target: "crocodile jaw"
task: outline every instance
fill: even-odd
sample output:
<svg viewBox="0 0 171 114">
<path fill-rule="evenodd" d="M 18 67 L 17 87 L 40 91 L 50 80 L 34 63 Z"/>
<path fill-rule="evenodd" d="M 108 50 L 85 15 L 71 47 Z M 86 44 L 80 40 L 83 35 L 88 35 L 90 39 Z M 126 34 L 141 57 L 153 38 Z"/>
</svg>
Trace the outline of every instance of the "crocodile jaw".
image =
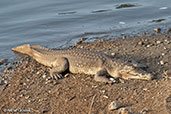
<svg viewBox="0 0 171 114">
<path fill-rule="evenodd" d="M 152 80 L 154 77 L 152 74 L 148 73 L 147 72 L 140 69 L 139 70 L 135 69 L 137 70 L 123 71 L 121 71 L 120 74 L 122 78 L 127 79 L 135 79 L 148 80 Z"/>
<path fill-rule="evenodd" d="M 30 45 L 28 44 L 26 45 L 24 45 L 13 48 L 11 48 L 12 51 L 24 54 L 28 54 L 31 50 Z"/>
</svg>

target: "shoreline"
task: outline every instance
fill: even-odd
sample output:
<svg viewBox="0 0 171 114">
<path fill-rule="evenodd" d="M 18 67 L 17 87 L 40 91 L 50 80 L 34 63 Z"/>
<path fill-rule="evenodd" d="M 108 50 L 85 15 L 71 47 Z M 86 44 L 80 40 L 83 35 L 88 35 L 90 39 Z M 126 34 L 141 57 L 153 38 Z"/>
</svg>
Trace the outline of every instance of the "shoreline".
<svg viewBox="0 0 171 114">
<path fill-rule="evenodd" d="M 1 78 L 3 78 L 5 83 L 0 88 L 0 94 L 1 92 L 0 101 L 0 112 L 3 113 L 4 109 L 23 110 L 28 110 L 32 113 L 51 113 L 55 112 L 64 113 L 88 113 L 90 108 L 91 101 L 94 95 L 96 95 L 94 102 L 94 104 L 91 109 L 91 113 L 106 113 L 110 114 L 119 112 L 118 110 L 110 111 L 108 109 L 108 105 L 113 101 L 118 101 L 122 107 L 127 108 L 134 113 L 139 113 L 143 111 L 143 110 L 147 110 L 148 114 L 159 114 L 164 112 L 169 114 L 169 110 L 167 107 L 168 104 L 166 99 L 171 97 L 171 90 L 168 88 L 171 88 L 171 34 L 163 33 L 152 35 L 149 34 L 145 35 L 141 35 L 129 38 L 120 39 L 118 38 L 113 38 L 109 40 L 99 40 L 92 42 L 82 42 L 71 48 L 85 48 L 98 50 L 117 58 L 127 60 L 134 60 L 139 63 L 147 66 L 147 71 L 155 75 L 155 79 L 151 81 L 133 80 L 121 80 L 121 82 L 112 85 L 108 84 L 98 83 L 93 80 L 93 76 L 89 76 L 84 74 L 74 74 L 68 73 L 69 76 L 56 82 L 49 79 L 49 68 L 42 65 L 27 57 L 21 60 L 15 64 L 16 68 L 7 70 L 5 73 L 0 74 Z"/>
</svg>

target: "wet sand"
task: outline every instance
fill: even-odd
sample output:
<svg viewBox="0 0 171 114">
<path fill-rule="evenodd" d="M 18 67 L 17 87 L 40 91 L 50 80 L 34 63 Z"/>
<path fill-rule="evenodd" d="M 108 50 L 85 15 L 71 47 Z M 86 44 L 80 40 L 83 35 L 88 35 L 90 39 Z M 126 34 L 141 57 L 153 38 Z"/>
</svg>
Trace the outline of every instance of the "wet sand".
<svg viewBox="0 0 171 114">
<path fill-rule="evenodd" d="M 23 112 L 36 113 L 59 114 L 89 114 L 87 113 L 96 114 L 118 114 L 119 109 L 111 111 L 107 108 L 112 101 L 117 101 L 121 108 L 125 108 L 129 110 L 133 114 L 139 113 L 144 114 L 168 114 L 171 109 L 171 42 L 171 34 L 160 33 L 162 34 L 150 35 L 151 34 L 144 35 L 140 34 L 135 37 L 123 38 L 111 38 L 111 40 L 103 41 L 105 40 L 98 40 L 92 43 L 84 42 L 71 48 L 86 48 L 98 50 L 102 51 L 112 56 L 120 59 L 124 59 L 129 61 L 134 60 L 141 64 L 147 65 L 146 71 L 153 74 L 156 78 L 150 81 L 134 80 L 126 80 L 120 79 L 119 83 L 109 84 L 99 83 L 94 81 L 93 76 L 82 74 L 75 74 L 67 73 L 64 78 L 57 81 L 50 79 L 49 72 L 49 68 L 42 65 L 27 57 L 24 57 L 14 64 L 15 68 L 11 68 L 0 75 L 3 80 L 4 84 L 0 87 L 0 113 L 9 112 Z"/>
</svg>

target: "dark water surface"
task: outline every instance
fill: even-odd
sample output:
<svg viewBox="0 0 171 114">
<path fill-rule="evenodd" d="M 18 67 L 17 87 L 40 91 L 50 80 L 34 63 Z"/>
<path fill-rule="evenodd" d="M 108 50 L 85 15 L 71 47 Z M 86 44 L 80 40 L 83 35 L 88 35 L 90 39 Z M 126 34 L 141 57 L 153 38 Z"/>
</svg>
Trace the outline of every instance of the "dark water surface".
<svg viewBox="0 0 171 114">
<path fill-rule="evenodd" d="M 51 48 L 58 47 L 64 47 L 71 44 L 75 41 L 82 37 L 90 39 L 102 38 L 103 37 L 108 38 L 112 36 L 118 36 L 122 34 L 130 34 L 152 30 L 155 27 L 171 27 L 171 0 L 83 0 L 85 1 L 79 0 L 0 0 L 0 59 L 5 58 L 11 59 L 15 55 L 11 52 L 10 48 L 20 45 L 29 43 L 32 44 L 37 44 Z M 122 4 L 129 4 L 127 3 L 137 5 L 134 7 L 130 7 L 126 8 L 116 9 L 116 6 Z M 159 19 L 166 19 L 161 22 L 152 22 L 152 20 L 156 20 Z"/>
</svg>

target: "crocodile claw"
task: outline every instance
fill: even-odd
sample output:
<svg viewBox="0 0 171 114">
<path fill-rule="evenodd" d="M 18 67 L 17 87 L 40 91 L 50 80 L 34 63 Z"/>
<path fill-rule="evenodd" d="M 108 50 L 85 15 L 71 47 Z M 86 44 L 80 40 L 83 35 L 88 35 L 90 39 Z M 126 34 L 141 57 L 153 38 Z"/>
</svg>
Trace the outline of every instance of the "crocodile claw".
<svg viewBox="0 0 171 114">
<path fill-rule="evenodd" d="M 61 74 L 55 74 L 51 76 L 53 78 L 51 79 L 59 80 L 57 79 L 62 79 L 63 77 L 63 75 Z"/>
</svg>

